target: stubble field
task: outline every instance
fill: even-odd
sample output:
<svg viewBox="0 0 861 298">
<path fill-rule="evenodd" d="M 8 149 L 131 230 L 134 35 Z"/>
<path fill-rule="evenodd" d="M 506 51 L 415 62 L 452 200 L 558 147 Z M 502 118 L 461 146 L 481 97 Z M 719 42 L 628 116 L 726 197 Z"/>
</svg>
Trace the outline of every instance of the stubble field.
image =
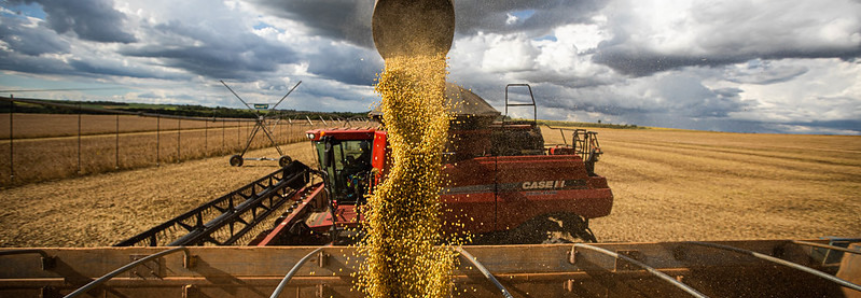
<svg viewBox="0 0 861 298">
<path fill-rule="evenodd" d="M 606 153 L 598 164 L 596 171 L 607 178 L 615 196 L 614 210 L 610 216 L 592 221 L 593 229 L 601 241 L 647 241 L 815 238 L 823 236 L 861 237 L 861 137 L 853 136 L 764 135 L 670 130 L 598 130 L 602 147 Z M 559 133 L 544 133 L 551 138 Z"/>
<path fill-rule="evenodd" d="M 141 168 L 203 158 L 238 154 L 246 145 L 247 139 L 254 127 L 254 122 L 215 121 L 187 120 L 121 115 L 82 115 L 80 119 L 78 115 L 24 114 L 14 114 L 14 142 L 10 148 L 9 114 L 0 114 L 0 188 L 100 173 Z M 305 141 L 305 130 L 325 126 L 320 121 L 309 123 L 305 120 L 279 121 L 268 121 L 267 126 L 274 140 L 281 144 Z M 271 142 L 263 132 L 259 132 L 251 144 L 252 149 L 271 147 Z M 278 159 L 279 155 L 274 149 L 267 157 Z M 365 122 L 358 122 L 353 125 L 370 125 Z M 81 135 L 79 140 L 79 126 Z"/>
<path fill-rule="evenodd" d="M 861 153 L 861 137 L 839 136 L 765 135 L 668 130 L 637 130 L 595 129 L 605 153 L 595 170 L 607 178 L 615 196 L 612 215 L 590 222 L 599 241 L 642 241 L 815 238 L 822 236 L 861 236 Z M 36 185 L 27 185 L 0 191 L 0 203 L 5 207 L 0 213 L 0 246 L 32 247 L 39 246 L 107 246 L 116 243 L 275 170 L 274 162 L 252 162 L 240 168 L 229 167 L 224 156 L 137 170 L 73 178 Z M 316 159 L 309 143 L 296 143 L 284 147 L 289 155 L 314 167 Z M 562 142 L 558 132 L 544 129 L 546 143 Z M 269 148 L 250 153 L 254 155 L 273 155 L 274 149 Z"/>
</svg>

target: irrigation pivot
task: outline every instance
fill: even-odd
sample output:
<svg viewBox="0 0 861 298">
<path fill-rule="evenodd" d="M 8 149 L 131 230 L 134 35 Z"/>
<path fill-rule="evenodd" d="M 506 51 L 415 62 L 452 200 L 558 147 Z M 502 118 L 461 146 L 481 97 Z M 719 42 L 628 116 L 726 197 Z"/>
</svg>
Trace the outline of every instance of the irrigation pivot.
<svg viewBox="0 0 861 298">
<path fill-rule="evenodd" d="M 231 156 L 229 160 L 230 165 L 237 167 L 242 166 L 245 160 L 267 160 L 278 161 L 280 167 L 284 167 L 292 162 L 292 158 L 284 154 L 271 132 L 266 125 L 267 115 L 271 118 L 276 107 L 285 100 L 301 83 L 301 80 L 295 85 L 276 103 L 270 108 L 268 104 L 254 104 L 253 107 L 244 100 L 231 88 L 222 80 L 220 82 L 241 102 L 250 110 L 255 111 L 257 116 L 254 127 L 247 138 L 246 145 L 240 154 Z M 261 131 L 269 139 L 279 154 L 279 158 L 257 157 L 244 157 L 256 136 Z M 268 109 L 268 112 L 266 116 L 259 111 Z"/>
</svg>

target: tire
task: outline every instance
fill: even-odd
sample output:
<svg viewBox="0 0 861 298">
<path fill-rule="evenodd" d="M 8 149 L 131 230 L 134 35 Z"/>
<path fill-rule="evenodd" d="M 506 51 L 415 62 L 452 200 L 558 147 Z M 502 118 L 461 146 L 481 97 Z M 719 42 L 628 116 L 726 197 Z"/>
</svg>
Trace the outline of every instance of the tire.
<svg viewBox="0 0 861 298">
<path fill-rule="evenodd" d="M 281 156 L 278 161 L 280 167 L 287 167 L 293 161 L 292 158 L 286 155 L 282 156 Z"/>
<path fill-rule="evenodd" d="M 242 156 L 238 155 L 234 155 L 230 157 L 229 162 L 231 166 L 236 167 L 241 167 L 243 164 L 244 160 Z"/>
<path fill-rule="evenodd" d="M 546 215 L 538 216 L 527 221 L 515 228 L 507 231 L 499 231 L 502 233 L 498 239 L 498 244 L 540 244 L 555 238 L 549 233 L 561 230 L 560 229 L 560 224 L 554 221 L 553 217 Z"/>
<path fill-rule="evenodd" d="M 588 224 L 588 219 L 578 215 L 570 213 L 559 213 L 555 214 L 550 215 L 561 222 L 563 230 L 568 232 L 573 237 L 578 238 L 586 242 L 598 243 L 597 239 Z"/>
<path fill-rule="evenodd" d="M 588 225 L 588 220 L 576 214 L 560 212 L 562 213 L 551 213 L 536 217 L 528 221 L 519 227 L 511 231 L 514 237 L 505 244 L 537 244 L 541 243 L 545 244 L 578 242 L 581 240 L 584 242 L 598 242 Z"/>
</svg>

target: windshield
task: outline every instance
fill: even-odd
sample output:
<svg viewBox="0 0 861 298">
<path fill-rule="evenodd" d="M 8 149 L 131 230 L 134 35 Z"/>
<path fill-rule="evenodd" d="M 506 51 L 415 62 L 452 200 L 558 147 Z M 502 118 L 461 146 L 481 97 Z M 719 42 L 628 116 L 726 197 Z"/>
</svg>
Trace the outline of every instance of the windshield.
<svg viewBox="0 0 861 298">
<path fill-rule="evenodd" d="M 333 183 L 332 191 L 337 200 L 347 199 L 349 201 L 357 201 L 365 192 L 363 178 L 368 175 L 371 167 L 370 162 L 371 155 L 370 142 L 366 140 L 352 140 L 350 141 L 332 141 L 332 162 L 328 167 L 323 163 L 327 141 L 321 141 L 315 142 L 315 147 L 320 161 L 320 170 L 326 172 Z"/>
</svg>

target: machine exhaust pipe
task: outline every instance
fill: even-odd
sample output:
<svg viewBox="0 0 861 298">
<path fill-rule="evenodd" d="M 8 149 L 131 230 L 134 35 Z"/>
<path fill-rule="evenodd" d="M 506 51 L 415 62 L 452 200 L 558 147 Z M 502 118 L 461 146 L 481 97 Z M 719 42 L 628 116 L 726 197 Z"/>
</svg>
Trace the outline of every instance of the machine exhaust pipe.
<svg viewBox="0 0 861 298">
<path fill-rule="evenodd" d="M 446 55 L 450 48 L 453 40 L 455 25 L 455 14 L 452 0 L 376 0 L 372 22 L 372 30 L 375 46 L 381 56 L 385 59 L 398 56 L 435 55 Z"/>
</svg>

